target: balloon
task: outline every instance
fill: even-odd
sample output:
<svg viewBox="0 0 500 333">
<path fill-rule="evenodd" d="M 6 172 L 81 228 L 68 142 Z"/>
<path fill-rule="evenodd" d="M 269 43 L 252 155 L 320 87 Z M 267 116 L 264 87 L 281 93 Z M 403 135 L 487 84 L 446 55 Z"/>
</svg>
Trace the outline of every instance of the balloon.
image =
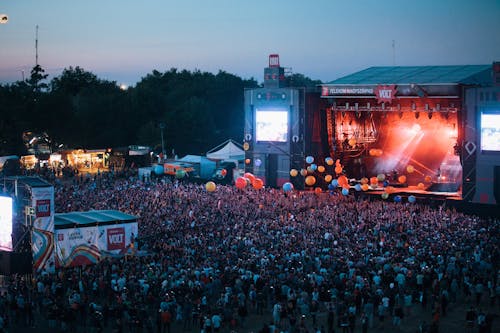
<svg viewBox="0 0 500 333">
<path fill-rule="evenodd" d="M 385 187 L 384 191 L 389 194 L 394 193 L 395 189 L 393 186 L 388 186 L 386 187 Z"/>
<path fill-rule="evenodd" d="M 326 164 L 330 166 L 332 166 L 334 163 L 333 159 L 330 157 L 326 157 L 325 160 Z"/>
<path fill-rule="evenodd" d="M 331 185 L 335 187 L 335 188 L 338 187 L 339 184 L 337 179 L 333 179 L 331 182 Z"/>
<path fill-rule="evenodd" d="M 415 170 L 413 166 L 412 165 L 408 165 L 406 169 L 408 173 L 413 173 Z"/>
<path fill-rule="evenodd" d="M 335 190 L 337 186 L 338 185 L 335 185 L 331 183 L 331 184 L 328 185 L 328 189 L 331 191 Z"/>
<path fill-rule="evenodd" d="M 221 174 L 224 178 L 227 174 L 227 170 L 226 169 L 222 169 L 221 172 Z"/>
<path fill-rule="evenodd" d="M 324 179 L 326 180 L 324 181 L 328 183 L 331 182 L 333 177 L 332 176 L 328 174 L 329 175 L 325 175 Z"/>
<path fill-rule="evenodd" d="M 307 176 L 308 171 L 305 169 L 301 169 L 300 172 L 301 175 L 305 177 L 306 176 Z"/>
<path fill-rule="evenodd" d="M 406 176 L 404 175 L 402 175 L 398 177 L 398 179 L 399 183 L 403 183 L 402 184 L 406 182 Z"/>
<path fill-rule="evenodd" d="M 377 175 L 378 182 L 379 181 L 383 182 L 386 178 L 385 174 L 381 174 L 383 173 Z"/>
<path fill-rule="evenodd" d="M 377 151 L 378 150 L 373 148 L 369 150 L 369 155 L 372 156 L 376 156 L 377 152 Z"/>
<path fill-rule="evenodd" d="M 298 175 L 298 171 L 295 169 L 291 169 L 290 172 L 290 176 L 292 177 L 296 177 Z"/>
<path fill-rule="evenodd" d="M 396 195 L 394 198 L 394 202 L 399 202 L 397 203 L 402 202 L 402 197 L 400 195 Z"/>
<path fill-rule="evenodd" d="M 368 184 L 369 180 L 367 179 L 369 178 L 363 177 L 360 182 L 362 183 L 360 184 Z"/>
<path fill-rule="evenodd" d="M 411 194 L 408 198 L 408 201 L 411 203 L 415 203 L 416 201 L 416 197 L 412 195 Z"/>
<path fill-rule="evenodd" d="M 248 142 L 246 142 L 243 144 L 243 148 L 245 151 L 249 150 L 250 146 Z"/>
<path fill-rule="evenodd" d="M 348 142 L 349 146 L 353 147 L 355 146 L 357 142 L 356 143 L 356 139 L 352 138 L 348 140 Z"/>
<path fill-rule="evenodd" d="M 420 190 L 424 190 L 425 189 L 425 185 L 424 184 L 420 182 L 419 184 L 418 182 L 417 188 Z"/>
<path fill-rule="evenodd" d="M 312 171 L 316 171 L 317 169 L 317 165 L 315 164 L 311 164 L 310 167 Z"/>
<path fill-rule="evenodd" d="M 212 181 L 210 181 L 205 184 L 205 188 L 207 192 L 212 192 L 216 190 L 216 184 Z"/>
<path fill-rule="evenodd" d="M 348 180 L 346 176 L 343 175 L 338 177 L 338 184 L 341 186 L 348 185 Z"/>
<path fill-rule="evenodd" d="M 156 175 L 160 175 L 164 174 L 164 166 L 162 165 L 156 165 L 154 168 L 154 172 Z"/>
<path fill-rule="evenodd" d="M 384 199 L 384 200 L 388 198 L 389 196 L 389 194 L 385 192 L 381 194 L 382 199 Z"/>
<path fill-rule="evenodd" d="M 254 164 L 256 167 L 260 167 L 262 163 L 263 162 L 259 159 L 255 159 Z"/>
<path fill-rule="evenodd" d="M 341 159 L 337 159 L 335 163 L 337 165 L 335 166 L 340 165 L 341 165 L 340 160 Z"/>
<path fill-rule="evenodd" d="M 253 188 L 257 190 L 262 189 L 264 185 L 263 180 L 259 178 L 255 178 L 253 182 L 252 183 Z"/>
<path fill-rule="evenodd" d="M 340 166 L 336 166 L 335 169 L 334 168 L 336 174 L 338 174 L 342 173 L 342 167 Z"/>
<path fill-rule="evenodd" d="M 345 188 L 342 189 L 342 193 L 345 197 L 346 196 L 349 194 L 349 190 Z"/>
<path fill-rule="evenodd" d="M 247 181 L 245 177 L 238 177 L 235 182 L 236 187 L 240 189 L 242 189 L 246 187 L 247 185 Z"/>
<path fill-rule="evenodd" d="M 386 180 L 384 180 L 383 183 L 383 187 L 387 187 L 389 184 L 390 183 Z"/>
<path fill-rule="evenodd" d="M 370 184 L 373 185 L 378 185 L 378 181 L 377 177 L 371 177 L 370 180 Z"/>
<path fill-rule="evenodd" d="M 316 187 L 314 190 L 315 193 L 318 194 L 322 193 L 322 189 L 320 187 Z"/>
<path fill-rule="evenodd" d="M 316 182 L 316 178 L 314 176 L 310 175 L 306 177 L 305 182 L 308 186 L 313 186 Z"/>
<path fill-rule="evenodd" d="M 314 161 L 314 157 L 310 156 L 307 156 L 306 158 L 306 162 L 309 164 L 313 163 Z"/>
<path fill-rule="evenodd" d="M 383 150 L 379 149 L 377 149 L 376 152 L 376 156 L 379 157 L 383 155 Z"/>
<path fill-rule="evenodd" d="M 369 185 L 367 184 L 363 184 L 361 187 L 363 191 L 367 191 L 369 189 Z"/>
<path fill-rule="evenodd" d="M 429 182 L 427 183 L 431 182 L 432 179 L 431 176 L 425 176 L 425 182 Z"/>
<path fill-rule="evenodd" d="M 287 182 L 285 183 L 284 183 L 282 187 L 284 192 L 289 192 L 289 191 L 293 190 L 293 185 L 291 183 Z"/>
<path fill-rule="evenodd" d="M 186 174 L 186 171 L 182 169 L 178 169 L 175 174 L 175 177 L 178 179 L 184 178 Z"/>
<path fill-rule="evenodd" d="M 251 163 L 251 159 L 247 158 L 246 160 L 245 158 L 245 164 L 250 164 Z"/>
<path fill-rule="evenodd" d="M 318 166 L 317 169 L 318 172 L 323 173 L 325 171 L 325 167 L 321 165 L 322 166 Z"/>
<path fill-rule="evenodd" d="M 357 192 L 358 190 L 358 192 L 362 190 L 361 185 L 360 184 L 356 184 L 354 187 Z"/>
<path fill-rule="evenodd" d="M 248 179 L 250 182 L 250 183 L 254 184 L 253 183 L 255 179 L 255 176 L 251 173 L 249 172 L 245 172 L 247 173 L 244 173 L 243 177 Z"/>
<path fill-rule="evenodd" d="M 306 171 L 307 169 L 307 173 L 311 174 L 315 172 L 314 171 L 311 166 L 307 166 Z"/>
</svg>

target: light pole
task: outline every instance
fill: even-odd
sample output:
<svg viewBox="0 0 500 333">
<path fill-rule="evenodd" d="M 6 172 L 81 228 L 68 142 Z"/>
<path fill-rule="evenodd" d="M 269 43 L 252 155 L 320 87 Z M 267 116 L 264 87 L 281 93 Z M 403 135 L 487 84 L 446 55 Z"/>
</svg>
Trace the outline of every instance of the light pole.
<svg viewBox="0 0 500 333">
<path fill-rule="evenodd" d="M 165 128 L 165 123 L 161 122 L 160 122 L 159 126 L 161 131 L 161 139 L 162 151 L 163 159 L 165 159 L 165 151 L 164 142 L 163 131 Z"/>
</svg>

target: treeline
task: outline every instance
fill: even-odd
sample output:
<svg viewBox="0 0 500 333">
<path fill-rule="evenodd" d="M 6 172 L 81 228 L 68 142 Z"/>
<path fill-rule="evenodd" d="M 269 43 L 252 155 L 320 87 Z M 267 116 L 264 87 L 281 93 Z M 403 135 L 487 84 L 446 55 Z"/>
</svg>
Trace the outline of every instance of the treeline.
<svg viewBox="0 0 500 333">
<path fill-rule="evenodd" d="M 254 79 L 246 80 L 223 71 L 216 74 L 205 72 L 172 69 L 163 73 L 155 70 L 145 76 L 133 87 L 123 90 L 113 81 L 103 80 L 79 67 L 64 69 L 61 75 L 47 82 L 47 76 L 41 66 L 35 66 L 27 80 L 0 86 L 0 155 L 24 154 L 26 149 L 22 140 L 22 132 L 47 133 L 53 147 L 85 148 L 90 149 L 126 146 L 134 144 L 151 146 L 157 149 L 161 146 L 161 130 L 162 124 L 166 151 L 174 150 L 180 154 L 200 154 L 229 138 L 242 142 L 244 121 L 244 89 L 259 87 Z M 288 78 L 298 86 L 316 85 L 320 81 L 313 81 L 300 74 L 296 74 Z"/>
</svg>

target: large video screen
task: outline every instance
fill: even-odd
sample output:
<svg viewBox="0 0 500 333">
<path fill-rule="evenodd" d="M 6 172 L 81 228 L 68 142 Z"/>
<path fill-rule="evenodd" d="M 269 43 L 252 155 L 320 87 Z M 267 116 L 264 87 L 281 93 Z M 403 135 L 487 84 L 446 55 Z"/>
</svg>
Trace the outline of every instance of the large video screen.
<svg viewBox="0 0 500 333">
<path fill-rule="evenodd" d="M 13 209 L 12 207 L 13 203 L 11 197 L 0 196 L 0 250 L 5 251 L 12 251 L 12 219 Z"/>
<path fill-rule="evenodd" d="M 481 150 L 486 151 L 496 151 L 500 152 L 500 113 L 481 113 Z"/>
<path fill-rule="evenodd" d="M 283 110 L 256 110 L 256 141 L 287 142 L 288 132 L 288 112 Z"/>
</svg>

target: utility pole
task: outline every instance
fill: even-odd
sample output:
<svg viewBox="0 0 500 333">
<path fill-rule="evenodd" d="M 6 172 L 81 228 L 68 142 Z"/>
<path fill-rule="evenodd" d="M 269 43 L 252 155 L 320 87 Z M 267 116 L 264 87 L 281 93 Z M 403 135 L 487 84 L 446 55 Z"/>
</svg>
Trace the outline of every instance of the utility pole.
<svg viewBox="0 0 500 333">
<path fill-rule="evenodd" d="M 38 66 L 38 30 L 39 26 L 37 25 L 36 24 L 36 28 L 35 43 L 35 66 Z"/>
<path fill-rule="evenodd" d="M 165 153 L 164 140 L 163 131 L 165 128 L 165 123 L 161 122 L 160 122 L 159 126 L 161 131 L 161 139 L 162 151 L 163 159 L 165 159 Z"/>
<path fill-rule="evenodd" d="M 397 65 L 396 64 L 396 57 L 395 50 L 396 46 L 395 44 L 395 40 L 392 40 L 392 58 L 393 66 Z"/>
</svg>

